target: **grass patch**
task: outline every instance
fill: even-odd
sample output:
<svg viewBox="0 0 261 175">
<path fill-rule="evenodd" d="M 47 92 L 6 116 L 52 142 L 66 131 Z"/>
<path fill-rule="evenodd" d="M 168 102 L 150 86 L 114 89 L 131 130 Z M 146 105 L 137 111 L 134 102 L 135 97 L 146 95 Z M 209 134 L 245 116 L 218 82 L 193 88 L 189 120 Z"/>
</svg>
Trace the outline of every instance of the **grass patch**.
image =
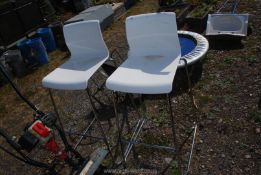
<svg viewBox="0 0 261 175">
<path fill-rule="evenodd" d="M 150 121 L 151 120 L 153 123 L 153 125 L 156 125 L 158 127 L 162 126 L 168 123 L 169 119 L 169 111 L 167 102 L 165 100 L 161 100 L 161 99 L 157 101 L 157 102 L 153 100 L 147 100 L 145 101 L 147 110 L 146 111 L 146 115 Z"/>
<path fill-rule="evenodd" d="M 35 95 L 35 91 L 31 90 L 28 90 L 25 94 L 25 96 L 30 97 L 34 96 Z"/>
<path fill-rule="evenodd" d="M 240 147 L 241 150 L 245 150 L 249 148 L 250 146 L 244 143 L 240 143 L 239 147 Z"/>
<path fill-rule="evenodd" d="M 170 145 L 170 140 L 168 140 L 173 138 L 171 137 L 163 136 L 162 133 L 157 133 L 147 132 L 146 134 L 145 132 L 141 139 L 143 143 L 149 144 L 160 145 L 165 146 Z M 137 152 L 141 153 L 144 156 L 158 155 L 160 153 L 166 152 L 164 151 L 166 150 L 153 148 L 149 148 L 142 146 L 138 147 L 137 148 Z"/>
<path fill-rule="evenodd" d="M 213 96 L 207 95 L 202 95 L 198 97 L 200 98 L 199 99 L 200 103 L 204 105 L 209 103 L 213 101 L 214 97 L 213 99 Z"/>
<path fill-rule="evenodd" d="M 244 57 L 244 60 L 248 62 L 249 63 L 257 63 L 257 58 L 253 56 L 249 56 L 251 57 Z"/>
<path fill-rule="evenodd" d="M 251 111 L 250 114 L 251 120 L 252 118 L 255 122 L 256 123 L 261 123 L 261 111 Z"/>
<path fill-rule="evenodd" d="M 174 175 L 181 175 L 180 171 L 178 169 L 178 162 L 176 161 L 172 161 L 171 166 L 171 174 Z"/>
<path fill-rule="evenodd" d="M 232 57 L 228 57 L 224 59 L 224 63 L 228 65 L 231 65 L 240 59 Z"/>
<path fill-rule="evenodd" d="M 221 98 L 223 98 L 225 103 L 228 104 L 232 103 L 233 101 L 233 97 L 232 97 L 228 95 L 225 96 Z"/>
</svg>

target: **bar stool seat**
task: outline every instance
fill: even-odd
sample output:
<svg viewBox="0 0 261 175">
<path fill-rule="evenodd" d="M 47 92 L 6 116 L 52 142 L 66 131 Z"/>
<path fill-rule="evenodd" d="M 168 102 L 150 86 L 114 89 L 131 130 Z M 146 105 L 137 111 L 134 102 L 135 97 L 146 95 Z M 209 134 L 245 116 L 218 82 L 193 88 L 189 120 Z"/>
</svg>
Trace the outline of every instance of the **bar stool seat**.
<svg viewBox="0 0 261 175">
<path fill-rule="evenodd" d="M 45 77 L 42 81 L 42 85 L 47 88 L 65 90 L 82 90 L 87 89 L 88 81 L 91 77 L 101 66 L 109 57 L 109 52 L 104 42 L 101 32 L 98 20 L 92 20 L 86 21 L 73 23 L 65 25 L 64 28 L 65 41 L 71 53 L 71 56 L 68 61 L 67 61 Z"/>
<path fill-rule="evenodd" d="M 172 89 L 172 85 L 173 79 L 175 75 L 176 70 L 179 63 L 180 54 L 173 55 L 169 56 L 165 54 L 166 55 L 161 55 L 156 55 L 133 56 L 129 56 L 127 60 L 108 78 L 106 84 L 107 88 L 116 91 L 124 92 L 129 93 L 152 94 L 169 93 Z"/>
<path fill-rule="evenodd" d="M 49 88 L 63 90 L 83 90 L 87 89 L 88 83 L 88 81 L 91 77 L 101 66 L 109 57 L 109 55 L 102 58 L 97 57 L 86 59 L 79 59 L 81 58 L 74 59 L 70 58 L 70 60 L 69 60 L 57 68 L 43 79 L 42 82 L 43 86 Z"/>
</svg>

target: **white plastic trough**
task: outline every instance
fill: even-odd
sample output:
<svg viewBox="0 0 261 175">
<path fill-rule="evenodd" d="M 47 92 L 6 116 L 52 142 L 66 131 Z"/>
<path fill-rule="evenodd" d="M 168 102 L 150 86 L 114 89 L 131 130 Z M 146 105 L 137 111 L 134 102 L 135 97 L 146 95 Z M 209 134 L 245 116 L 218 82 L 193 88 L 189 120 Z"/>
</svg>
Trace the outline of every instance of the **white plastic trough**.
<svg viewBox="0 0 261 175">
<path fill-rule="evenodd" d="M 249 14 L 220 14 L 216 13 L 218 14 L 209 14 L 208 17 L 206 33 L 206 35 L 210 36 L 221 35 L 239 36 L 242 37 L 247 36 L 248 22 L 248 20 Z"/>
</svg>

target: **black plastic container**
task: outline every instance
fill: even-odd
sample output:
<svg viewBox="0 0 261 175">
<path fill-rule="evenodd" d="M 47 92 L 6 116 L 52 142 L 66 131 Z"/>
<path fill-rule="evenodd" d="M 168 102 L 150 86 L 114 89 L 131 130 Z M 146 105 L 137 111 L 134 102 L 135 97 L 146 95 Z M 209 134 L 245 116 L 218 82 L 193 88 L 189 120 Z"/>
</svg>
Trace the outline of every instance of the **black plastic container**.
<svg viewBox="0 0 261 175">
<path fill-rule="evenodd" d="M 126 9 L 128 9 L 132 7 L 132 6 L 136 4 L 137 0 L 124 0 L 124 5 Z"/>
<path fill-rule="evenodd" d="M 12 70 L 13 74 L 18 77 L 20 77 L 24 76 L 27 72 L 26 64 L 25 63 L 21 55 L 21 52 L 18 50 L 10 50 L 6 51 L 3 55 L 7 64 L 9 65 Z"/>
<path fill-rule="evenodd" d="M 56 43 L 57 48 L 63 51 L 67 51 L 68 49 L 66 45 L 63 31 L 63 23 L 61 22 L 55 22 L 57 23 L 53 23 L 49 25 L 49 29 L 50 27 L 53 33 L 54 38 Z"/>
<path fill-rule="evenodd" d="M 1 3 L 0 10 L 0 14 L 5 13 L 7 11 L 11 10 L 13 8 L 13 4 L 11 2 L 7 1 L 3 3 Z"/>
<path fill-rule="evenodd" d="M 11 44 L 11 43 L 16 41 L 19 37 L 23 35 L 24 31 L 24 30 L 20 21 L 16 13 L 12 11 L 11 11 L 4 14 L 0 15 L 0 25 L 1 23 L 0 31 L 0 35 L 4 45 L 6 45 Z"/>
<path fill-rule="evenodd" d="M 7 3 L 3 4 L 0 8 L 0 44 L 7 47 L 11 44 L 15 42 L 25 36 L 29 33 L 38 28 L 45 23 L 45 22 L 41 14 L 40 9 L 36 1 L 32 0 L 20 0 L 18 1 L 12 1 L 12 3 Z"/>
<path fill-rule="evenodd" d="M 23 25 L 25 31 L 27 32 L 34 29 L 39 27 L 40 25 L 44 23 L 44 21 L 38 5 L 34 0 L 32 3 L 29 3 L 21 7 L 16 9 L 16 11 L 20 18 Z"/>
</svg>

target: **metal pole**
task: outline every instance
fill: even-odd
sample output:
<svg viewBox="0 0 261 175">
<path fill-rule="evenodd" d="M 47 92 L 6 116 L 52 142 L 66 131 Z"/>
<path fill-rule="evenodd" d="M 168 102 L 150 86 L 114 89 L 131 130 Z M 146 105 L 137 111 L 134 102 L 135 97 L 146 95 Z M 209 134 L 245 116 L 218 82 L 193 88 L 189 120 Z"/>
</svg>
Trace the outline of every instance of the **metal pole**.
<svg viewBox="0 0 261 175">
<path fill-rule="evenodd" d="M 175 124 L 175 123 L 172 107 L 171 102 L 171 98 L 169 94 L 167 94 L 167 98 L 169 109 L 171 121 L 172 132 L 173 134 L 173 139 L 174 147 L 177 147 L 176 151 L 178 162 L 178 168 L 179 172 L 181 172 L 180 161 L 181 160 L 180 155 L 180 149 L 178 147 L 178 143 L 176 135 Z"/>
<path fill-rule="evenodd" d="M 117 109 L 117 105 L 115 99 L 115 92 L 113 92 L 113 101 L 114 111 L 116 119 L 116 123 L 118 132 L 118 140 L 116 146 L 116 155 L 117 153 L 118 144 L 120 144 L 121 154 L 123 162 L 123 166 L 126 167 L 126 164 L 124 160 L 124 148 L 121 138 L 123 127 L 120 127 L 120 122 Z"/>
<path fill-rule="evenodd" d="M 76 155 L 79 159 L 80 162 L 83 162 L 84 160 L 84 159 L 81 155 L 80 153 L 79 153 L 74 149 L 72 147 L 69 143 L 66 137 L 65 132 L 62 121 L 61 120 L 60 116 L 58 112 L 57 107 L 54 100 L 51 90 L 52 89 L 48 89 L 52 104 L 55 112 L 58 119 L 58 120 L 60 127 L 57 125 L 55 125 L 55 127 L 59 133 L 60 136 L 65 146 L 66 151 L 70 151 Z M 72 162 L 71 159 L 67 162 Z"/>
<path fill-rule="evenodd" d="M 94 118 L 86 129 L 81 136 L 77 143 L 75 144 L 74 149 L 77 149 L 78 145 L 82 142 L 83 139 L 86 135 L 88 131 L 96 119 L 97 118 Z"/>
<path fill-rule="evenodd" d="M 130 142 L 129 143 L 128 147 L 125 152 L 125 159 L 124 157 L 125 161 L 126 161 L 129 154 L 134 144 L 131 142 L 136 142 L 137 138 L 138 137 L 145 122 L 145 121 L 144 117 L 143 119 L 140 119 L 139 122 L 140 124 L 137 125 L 138 127 L 137 131 L 135 130 L 132 137 Z M 141 124 L 140 122 L 141 120 Z"/>
<path fill-rule="evenodd" d="M 137 141 L 131 141 L 123 140 L 123 142 L 128 143 L 134 144 L 135 145 L 139 145 L 150 148 L 161 149 L 167 150 L 172 152 L 176 152 L 176 149 L 171 147 L 159 145 L 153 144 L 149 144 Z"/>
<path fill-rule="evenodd" d="M 187 175 L 189 173 L 189 169 L 191 164 L 192 156 L 195 143 L 196 132 L 197 130 L 197 126 L 196 124 L 194 131 L 192 144 L 189 158 L 187 169 L 187 171 L 185 175 Z"/>
<path fill-rule="evenodd" d="M 187 60 L 182 58 L 181 61 L 182 59 L 185 63 L 185 69 L 187 77 L 188 86 L 189 90 L 188 93 L 191 99 L 192 103 L 197 110 L 198 108 L 198 107 L 196 103 L 192 92 L 192 88 L 190 76 L 188 70 L 188 65 Z"/>
<path fill-rule="evenodd" d="M 173 137 L 173 143 L 176 148 L 178 144 L 177 143 L 176 133 L 175 128 L 175 124 L 173 112 L 171 103 L 171 99 L 169 94 L 167 94 L 167 98 L 169 110 L 171 122 L 172 131 Z"/>
<path fill-rule="evenodd" d="M 53 95 L 51 89 L 48 89 L 49 94 L 54 110 L 56 115 L 58 119 L 59 124 L 63 133 L 65 133 L 64 127 L 59 114 L 56 104 L 54 100 Z"/>
<path fill-rule="evenodd" d="M 111 155 L 111 157 L 114 165 L 115 163 L 114 158 L 108 142 L 107 138 L 103 129 L 100 121 L 98 117 L 98 114 L 95 108 L 95 106 L 91 98 L 91 96 L 88 88 L 86 89 L 88 97 L 90 101 L 91 107 L 94 114 L 94 116 L 96 119 L 101 132 L 104 139 L 104 141 L 106 145 L 110 155 Z"/>
</svg>

